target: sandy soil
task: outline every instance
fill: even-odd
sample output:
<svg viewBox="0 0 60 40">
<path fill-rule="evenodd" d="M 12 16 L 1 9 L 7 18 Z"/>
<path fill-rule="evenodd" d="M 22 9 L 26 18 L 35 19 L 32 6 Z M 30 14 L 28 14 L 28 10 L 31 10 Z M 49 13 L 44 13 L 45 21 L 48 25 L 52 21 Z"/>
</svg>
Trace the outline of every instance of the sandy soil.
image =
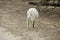
<svg viewBox="0 0 60 40">
<path fill-rule="evenodd" d="M 40 17 L 39 18 L 35 20 L 35 28 L 29 28 L 27 27 L 26 18 L 26 12 L 28 9 L 29 7 L 30 9 L 30 4 L 29 6 L 28 2 L 14 1 L 7 1 L 9 2 L 6 1 L 2 2 L 4 1 L 0 1 L 0 40 L 60 40 L 60 12 L 59 14 L 60 10 L 59 12 L 60 8 L 58 6 L 54 11 L 54 12 L 41 13 Z"/>
</svg>

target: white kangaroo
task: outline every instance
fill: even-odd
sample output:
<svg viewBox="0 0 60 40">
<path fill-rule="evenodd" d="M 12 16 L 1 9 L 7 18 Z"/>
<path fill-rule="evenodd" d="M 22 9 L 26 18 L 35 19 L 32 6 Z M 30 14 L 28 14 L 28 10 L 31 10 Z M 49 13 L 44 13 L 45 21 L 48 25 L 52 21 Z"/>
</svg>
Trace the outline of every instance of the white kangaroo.
<svg viewBox="0 0 60 40">
<path fill-rule="evenodd" d="M 34 29 L 34 27 L 35 19 L 38 18 L 39 14 L 38 15 L 38 10 L 35 8 L 30 8 L 27 12 L 27 23 L 29 28 L 29 21 L 30 19 L 32 21 L 32 25 Z"/>
</svg>

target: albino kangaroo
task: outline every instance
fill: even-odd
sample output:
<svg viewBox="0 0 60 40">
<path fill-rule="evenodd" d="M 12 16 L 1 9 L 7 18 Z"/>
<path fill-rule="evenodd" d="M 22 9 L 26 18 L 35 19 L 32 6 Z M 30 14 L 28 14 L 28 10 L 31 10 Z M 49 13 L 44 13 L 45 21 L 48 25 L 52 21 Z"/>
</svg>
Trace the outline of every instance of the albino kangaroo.
<svg viewBox="0 0 60 40">
<path fill-rule="evenodd" d="M 38 10 L 35 8 L 30 8 L 27 12 L 27 23 L 29 28 L 29 21 L 30 19 L 32 21 L 32 25 L 34 29 L 34 27 L 35 19 L 38 18 L 39 14 L 38 15 Z"/>
</svg>

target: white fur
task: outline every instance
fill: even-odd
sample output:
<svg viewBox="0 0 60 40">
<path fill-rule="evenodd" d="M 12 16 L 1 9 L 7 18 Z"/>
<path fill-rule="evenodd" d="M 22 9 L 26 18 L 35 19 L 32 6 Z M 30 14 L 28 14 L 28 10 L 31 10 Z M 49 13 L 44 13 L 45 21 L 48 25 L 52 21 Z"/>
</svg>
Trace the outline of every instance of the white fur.
<svg viewBox="0 0 60 40">
<path fill-rule="evenodd" d="M 30 8 L 27 12 L 27 18 L 31 20 L 35 20 L 38 16 L 39 15 L 37 9 L 35 8 Z"/>
<path fill-rule="evenodd" d="M 32 23 L 34 29 L 34 21 L 37 17 L 38 18 L 39 15 L 37 9 L 35 8 L 31 8 L 27 11 L 27 15 L 28 27 L 29 25 L 29 20 L 31 20 L 33 24 Z"/>
</svg>

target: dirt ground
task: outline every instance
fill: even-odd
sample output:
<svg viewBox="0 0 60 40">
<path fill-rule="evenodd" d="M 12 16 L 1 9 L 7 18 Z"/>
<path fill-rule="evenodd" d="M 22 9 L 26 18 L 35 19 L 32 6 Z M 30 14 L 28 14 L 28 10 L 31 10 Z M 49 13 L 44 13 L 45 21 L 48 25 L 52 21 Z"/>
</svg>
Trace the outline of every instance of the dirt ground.
<svg viewBox="0 0 60 40">
<path fill-rule="evenodd" d="M 26 18 L 26 12 L 28 9 L 28 8 L 32 7 L 27 3 L 29 2 L 15 1 L 4 1 L 0 0 L 0 40 L 60 40 L 60 8 L 58 7 L 53 11 L 55 12 L 40 13 L 42 14 L 38 13 L 40 14 L 39 18 L 35 20 L 35 28 L 29 28 L 27 27 Z"/>
</svg>

